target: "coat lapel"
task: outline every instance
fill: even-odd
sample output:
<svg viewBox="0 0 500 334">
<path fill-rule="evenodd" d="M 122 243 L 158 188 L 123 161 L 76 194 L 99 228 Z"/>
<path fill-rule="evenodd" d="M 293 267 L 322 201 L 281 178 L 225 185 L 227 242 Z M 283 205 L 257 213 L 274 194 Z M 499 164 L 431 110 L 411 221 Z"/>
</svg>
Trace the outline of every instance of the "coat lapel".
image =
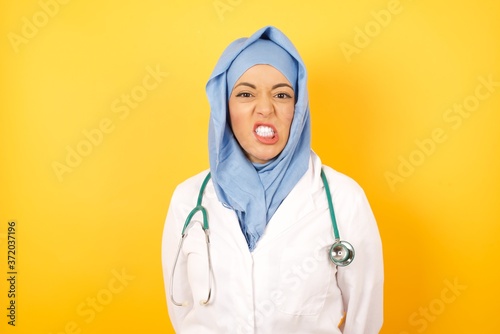
<svg viewBox="0 0 500 334">
<path fill-rule="evenodd" d="M 254 252 L 255 253 L 264 248 L 276 238 L 278 237 L 310 213 L 316 208 L 314 198 L 316 197 L 316 193 L 324 190 L 317 182 L 321 182 L 319 177 L 321 166 L 321 162 L 313 153 L 306 173 L 299 181 L 282 203 L 269 222 L 267 226 L 264 234 L 259 241 Z"/>
</svg>

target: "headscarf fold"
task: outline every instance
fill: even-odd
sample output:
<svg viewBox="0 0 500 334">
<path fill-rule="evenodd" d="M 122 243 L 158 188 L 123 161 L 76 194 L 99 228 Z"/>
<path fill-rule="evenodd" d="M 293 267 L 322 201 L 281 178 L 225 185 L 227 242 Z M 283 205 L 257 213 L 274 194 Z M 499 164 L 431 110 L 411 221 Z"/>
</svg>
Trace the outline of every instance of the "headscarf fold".
<svg viewBox="0 0 500 334">
<path fill-rule="evenodd" d="M 261 29 L 248 38 L 241 38 L 230 44 L 222 54 L 206 86 L 206 91 L 211 108 L 209 128 L 209 149 L 210 169 L 216 193 L 221 202 L 235 211 L 250 251 L 254 250 L 257 242 L 263 234 L 267 224 L 285 198 L 308 169 L 311 137 L 308 96 L 306 84 L 307 75 L 304 63 L 290 40 L 279 29 L 269 26 Z M 294 115 L 287 144 L 278 156 L 265 164 L 255 165 L 248 160 L 233 134 L 229 124 L 228 100 L 234 84 L 245 71 L 256 64 L 266 64 L 275 67 L 290 81 L 294 88 L 296 99 Z"/>
</svg>

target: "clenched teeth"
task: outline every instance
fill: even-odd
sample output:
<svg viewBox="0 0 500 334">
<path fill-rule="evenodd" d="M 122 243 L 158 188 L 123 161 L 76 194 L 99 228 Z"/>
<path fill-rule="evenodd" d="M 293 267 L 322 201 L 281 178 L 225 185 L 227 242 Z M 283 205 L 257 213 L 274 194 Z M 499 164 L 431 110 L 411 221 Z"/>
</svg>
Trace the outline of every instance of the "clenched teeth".
<svg viewBox="0 0 500 334">
<path fill-rule="evenodd" d="M 265 137 L 272 137 L 274 136 L 274 132 L 272 128 L 267 126 L 258 126 L 255 131 L 258 136 Z"/>
</svg>

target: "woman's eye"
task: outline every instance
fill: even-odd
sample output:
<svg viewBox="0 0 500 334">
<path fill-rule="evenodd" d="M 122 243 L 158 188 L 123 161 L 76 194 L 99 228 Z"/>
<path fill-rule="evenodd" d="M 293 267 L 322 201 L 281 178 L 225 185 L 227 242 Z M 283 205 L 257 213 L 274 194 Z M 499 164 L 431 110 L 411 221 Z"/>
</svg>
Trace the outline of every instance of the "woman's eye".
<svg viewBox="0 0 500 334">
<path fill-rule="evenodd" d="M 279 93 L 275 95 L 276 97 L 280 99 L 291 98 L 291 96 L 289 94 L 285 93 Z"/>
<path fill-rule="evenodd" d="M 239 93 L 235 96 L 238 97 L 242 97 L 247 98 L 252 96 L 250 93 L 246 92 L 241 92 L 243 93 Z"/>
</svg>

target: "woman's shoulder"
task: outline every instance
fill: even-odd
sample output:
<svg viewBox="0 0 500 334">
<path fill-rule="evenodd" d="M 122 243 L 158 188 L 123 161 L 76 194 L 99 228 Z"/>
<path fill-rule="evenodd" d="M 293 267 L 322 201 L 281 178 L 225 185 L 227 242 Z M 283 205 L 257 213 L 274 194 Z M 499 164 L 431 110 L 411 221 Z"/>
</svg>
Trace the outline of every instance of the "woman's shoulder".
<svg viewBox="0 0 500 334">
<path fill-rule="evenodd" d="M 207 176 L 209 172 L 208 169 L 201 172 L 186 179 L 177 185 L 175 189 L 172 197 L 178 199 L 187 198 L 185 197 L 191 198 L 198 193 L 204 180 Z"/>
<path fill-rule="evenodd" d="M 359 184 L 359 183 L 349 176 L 343 173 L 338 171 L 331 167 L 323 164 L 323 169 L 329 181 L 339 187 L 353 191 L 357 192 L 360 191 L 362 192 L 363 190 Z"/>
<path fill-rule="evenodd" d="M 361 186 L 351 177 L 327 165 L 323 164 L 318 156 L 314 152 L 312 156 L 313 161 L 316 160 L 314 164 L 319 167 L 323 170 L 327 178 L 330 188 L 339 192 L 346 193 L 359 194 L 364 196 L 364 192 Z"/>
</svg>

